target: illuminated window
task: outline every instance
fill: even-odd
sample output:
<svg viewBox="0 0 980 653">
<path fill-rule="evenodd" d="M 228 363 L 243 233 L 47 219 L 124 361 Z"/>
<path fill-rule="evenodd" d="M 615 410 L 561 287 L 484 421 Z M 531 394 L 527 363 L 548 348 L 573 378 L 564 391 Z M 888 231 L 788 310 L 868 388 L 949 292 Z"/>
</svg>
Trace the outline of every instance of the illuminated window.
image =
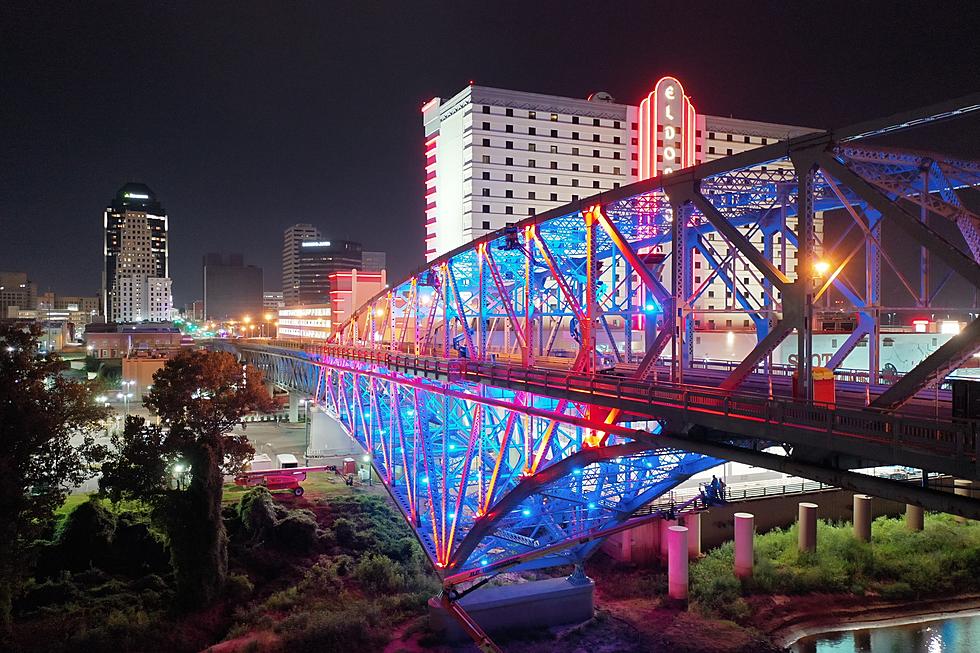
<svg viewBox="0 0 980 653">
<path fill-rule="evenodd" d="M 551 145 L 550 148 L 550 152 L 554 154 L 558 153 L 558 146 L 556 145 Z"/>
<path fill-rule="evenodd" d="M 554 122 L 554 121 L 558 121 L 558 114 L 556 113 L 551 113 L 550 116 L 550 120 Z"/>
<path fill-rule="evenodd" d="M 529 111 L 528 114 L 528 118 L 531 119 L 536 119 L 536 111 Z"/>
</svg>

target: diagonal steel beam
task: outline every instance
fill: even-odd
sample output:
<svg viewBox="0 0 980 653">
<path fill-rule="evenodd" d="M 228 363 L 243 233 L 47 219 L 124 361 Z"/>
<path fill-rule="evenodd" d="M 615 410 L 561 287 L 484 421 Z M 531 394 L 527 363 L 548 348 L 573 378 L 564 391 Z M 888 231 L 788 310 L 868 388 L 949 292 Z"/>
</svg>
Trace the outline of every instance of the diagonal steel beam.
<svg viewBox="0 0 980 653">
<path fill-rule="evenodd" d="M 784 318 L 775 323 L 769 332 L 739 364 L 719 386 L 722 390 L 735 390 L 741 383 L 754 369 L 766 357 L 789 335 L 793 328 L 792 322 Z"/>
</svg>

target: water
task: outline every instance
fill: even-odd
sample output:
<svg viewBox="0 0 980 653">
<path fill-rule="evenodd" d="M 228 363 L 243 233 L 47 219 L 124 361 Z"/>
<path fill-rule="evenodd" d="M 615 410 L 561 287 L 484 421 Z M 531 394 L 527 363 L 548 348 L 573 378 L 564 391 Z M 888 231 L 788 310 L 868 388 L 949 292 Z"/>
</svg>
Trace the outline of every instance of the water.
<svg viewBox="0 0 980 653">
<path fill-rule="evenodd" d="M 789 648 L 794 653 L 980 653 L 980 614 L 907 624 L 819 634 L 801 639 Z"/>
</svg>

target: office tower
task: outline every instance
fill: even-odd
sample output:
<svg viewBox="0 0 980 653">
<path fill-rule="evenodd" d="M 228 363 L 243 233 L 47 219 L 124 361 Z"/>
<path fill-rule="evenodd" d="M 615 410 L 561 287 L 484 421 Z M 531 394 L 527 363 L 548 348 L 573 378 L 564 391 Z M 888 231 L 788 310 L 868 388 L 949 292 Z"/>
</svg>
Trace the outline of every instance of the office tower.
<svg viewBox="0 0 980 653">
<path fill-rule="evenodd" d="M 300 302 L 299 262 L 302 242 L 307 241 L 318 241 L 321 237 L 320 231 L 316 228 L 309 224 L 297 224 L 285 229 L 282 256 L 282 276 L 283 298 L 286 305 L 293 305 Z"/>
<path fill-rule="evenodd" d="M 128 183 L 121 188 L 104 212 L 104 260 L 102 302 L 107 321 L 116 322 L 165 321 L 170 320 L 172 309 L 171 283 L 168 267 L 168 216 L 151 189 L 142 183 Z"/>
<path fill-rule="evenodd" d="M 240 320 L 245 316 L 258 320 L 263 310 L 263 270 L 253 265 L 244 265 L 243 254 L 231 254 L 224 256 L 218 253 L 208 253 L 203 260 L 203 275 L 204 319 L 221 321 L 231 319 Z"/>
<path fill-rule="evenodd" d="M 362 251 L 362 264 L 360 269 L 364 271 L 369 271 L 376 272 L 386 270 L 386 253 L 377 251 Z"/>
<path fill-rule="evenodd" d="M 37 290 L 35 285 L 29 280 L 26 272 L 0 272 L 0 318 L 8 318 L 8 307 L 15 307 L 26 310 L 34 309 L 37 305 Z"/>
</svg>

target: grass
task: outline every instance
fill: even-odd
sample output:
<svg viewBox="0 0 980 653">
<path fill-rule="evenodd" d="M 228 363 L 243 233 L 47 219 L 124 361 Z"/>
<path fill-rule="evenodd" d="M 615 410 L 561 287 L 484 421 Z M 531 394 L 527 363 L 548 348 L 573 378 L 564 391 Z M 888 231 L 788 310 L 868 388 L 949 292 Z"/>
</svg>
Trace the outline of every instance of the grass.
<svg viewBox="0 0 980 653">
<path fill-rule="evenodd" d="M 926 528 L 921 532 L 908 531 L 902 519 L 881 517 L 873 522 L 871 544 L 855 539 L 851 524 L 818 523 L 816 552 L 799 553 L 797 527 L 776 530 L 755 537 L 755 568 L 751 579 L 740 581 L 733 574 L 734 546 L 730 542 L 714 550 L 691 568 L 691 603 L 705 615 L 740 620 L 750 612 L 744 597 L 755 594 L 845 593 L 902 600 L 980 591 L 980 522 L 957 523 L 952 516 L 941 514 L 926 515 Z"/>
</svg>

